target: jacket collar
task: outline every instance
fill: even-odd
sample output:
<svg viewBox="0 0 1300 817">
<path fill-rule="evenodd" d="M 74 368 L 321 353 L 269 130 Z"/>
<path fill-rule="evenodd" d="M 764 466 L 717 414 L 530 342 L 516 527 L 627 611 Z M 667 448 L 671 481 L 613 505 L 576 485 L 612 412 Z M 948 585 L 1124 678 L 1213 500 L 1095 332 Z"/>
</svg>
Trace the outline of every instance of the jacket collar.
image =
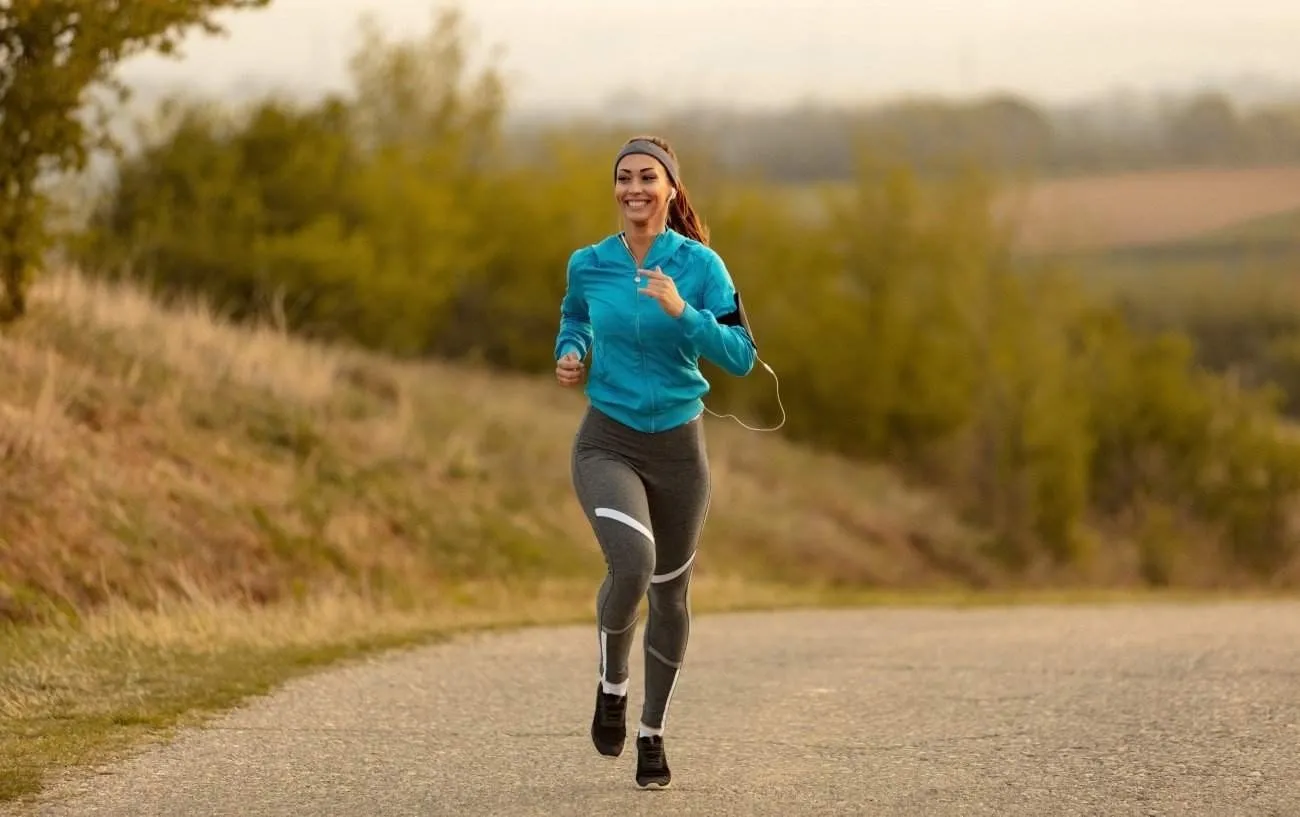
<svg viewBox="0 0 1300 817">
<path fill-rule="evenodd" d="M 686 241 L 685 236 L 668 227 L 664 232 L 658 235 L 652 244 L 644 262 L 645 268 L 652 268 L 663 263 L 675 253 Z M 627 248 L 623 245 L 622 232 L 611 235 L 595 246 L 597 256 L 601 261 L 616 264 L 625 263 L 630 260 Z"/>
</svg>

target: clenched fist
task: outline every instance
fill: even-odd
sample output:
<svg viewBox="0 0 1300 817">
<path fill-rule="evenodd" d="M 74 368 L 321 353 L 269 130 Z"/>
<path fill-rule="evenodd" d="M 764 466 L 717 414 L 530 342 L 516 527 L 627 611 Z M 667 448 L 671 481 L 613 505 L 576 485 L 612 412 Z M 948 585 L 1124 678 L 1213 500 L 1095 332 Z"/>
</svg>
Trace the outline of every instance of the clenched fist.
<svg viewBox="0 0 1300 817">
<path fill-rule="evenodd" d="M 584 365 L 575 352 L 568 352 L 557 361 L 556 370 L 557 381 L 563 386 L 568 387 L 576 386 L 581 383 L 584 369 Z"/>
</svg>

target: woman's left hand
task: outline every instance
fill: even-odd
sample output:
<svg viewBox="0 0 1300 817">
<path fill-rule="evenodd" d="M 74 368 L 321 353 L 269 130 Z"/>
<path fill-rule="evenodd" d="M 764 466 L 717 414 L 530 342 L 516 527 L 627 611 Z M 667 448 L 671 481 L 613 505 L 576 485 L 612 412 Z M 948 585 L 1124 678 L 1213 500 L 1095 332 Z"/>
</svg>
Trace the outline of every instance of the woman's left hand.
<svg viewBox="0 0 1300 817">
<path fill-rule="evenodd" d="M 640 270 L 639 273 L 647 278 L 647 285 L 638 291 L 654 298 L 665 312 L 673 318 L 680 318 L 686 306 L 685 302 L 678 293 L 673 280 L 656 267 L 654 270 Z"/>
</svg>

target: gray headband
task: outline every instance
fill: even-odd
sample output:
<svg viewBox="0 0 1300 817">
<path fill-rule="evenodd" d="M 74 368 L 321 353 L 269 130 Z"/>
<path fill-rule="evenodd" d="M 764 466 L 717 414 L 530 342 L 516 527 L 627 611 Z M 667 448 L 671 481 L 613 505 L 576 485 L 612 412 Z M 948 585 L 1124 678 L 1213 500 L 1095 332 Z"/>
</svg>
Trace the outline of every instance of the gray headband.
<svg viewBox="0 0 1300 817">
<path fill-rule="evenodd" d="M 663 164 L 673 185 L 679 184 L 679 171 L 676 162 L 669 156 L 667 152 L 654 143 L 646 140 L 633 140 L 623 147 L 615 159 L 614 167 L 616 173 L 618 164 L 625 157 L 629 155 L 648 155 L 656 159 Z"/>
</svg>

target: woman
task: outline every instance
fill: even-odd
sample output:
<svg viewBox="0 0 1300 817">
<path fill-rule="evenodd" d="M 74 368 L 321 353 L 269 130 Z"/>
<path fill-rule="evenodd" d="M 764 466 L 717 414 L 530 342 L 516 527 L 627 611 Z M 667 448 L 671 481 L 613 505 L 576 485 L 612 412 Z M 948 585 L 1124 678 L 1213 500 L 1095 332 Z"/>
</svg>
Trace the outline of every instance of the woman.
<svg viewBox="0 0 1300 817">
<path fill-rule="evenodd" d="M 757 354 L 735 287 L 721 258 L 708 245 L 708 232 L 689 200 L 674 150 L 659 137 L 628 140 L 614 162 L 614 198 L 622 216 L 623 230 L 571 255 L 555 352 L 558 383 L 569 388 L 580 384 L 589 352 L 593 355 L 586 393 L 589 405 L 573 444 L 572 475 L 575 489 L 605 556 L 607 572 L 597 596 L 600 677 L 590 735 L 599 753 L 614 758 L 624 748 L 629 659 L 640 600 L 648 593 L 649 611 L 645 634 L 645 697 L 637 735 L 637 784 L 667 788 L 671 777 L 662 742 L 666 715 L 684 658 L 689 632 L 688 584 L 711 493 L 701 415 L 709 385 L 697 366 L 702 356 L 736 377 L 750 373 Z"/>
</svg>

